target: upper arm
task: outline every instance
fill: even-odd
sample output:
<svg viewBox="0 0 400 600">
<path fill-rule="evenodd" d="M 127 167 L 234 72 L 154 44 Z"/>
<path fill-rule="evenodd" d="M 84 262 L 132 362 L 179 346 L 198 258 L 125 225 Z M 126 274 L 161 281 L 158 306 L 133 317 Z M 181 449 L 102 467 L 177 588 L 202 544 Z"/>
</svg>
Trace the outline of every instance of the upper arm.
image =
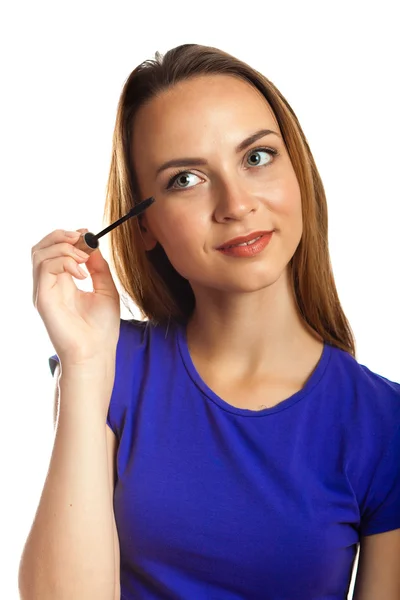
<svg viewBox="0 0 400 600">
<path fill-rule="evenodd" d="M 399 600 L 400 596 L 400 529 L 390 531 L 361 537 L 360 542 L 360 553 L 355 585 L 353 600 L 375 600 L 379 598 L 386 600 Z"/>
<path fill-rule="evenodd" d="M 111 498 L 111 502 L 113 503 L 114 488 L 116 481 L 116 471 L 117 439 L 114 433 L 106 423 L 105 423 L 107 447 L 108 472 L 109 476 L 109 487 Z M 119 540 L 115 520 L 114 511 L 112 511 L 114 540 L 114 555 L 115 577 L 115 589 L 114 600 L 120 600 L 120 555 Z M 54 413 L 53 411 L 54 428 L 56 427 L 58 418 L 59 404 L 59 385 L 60 367 L 58 363 L 55 369 L 54 374 L 56 381 L 54 397 Z"/>
</svg>

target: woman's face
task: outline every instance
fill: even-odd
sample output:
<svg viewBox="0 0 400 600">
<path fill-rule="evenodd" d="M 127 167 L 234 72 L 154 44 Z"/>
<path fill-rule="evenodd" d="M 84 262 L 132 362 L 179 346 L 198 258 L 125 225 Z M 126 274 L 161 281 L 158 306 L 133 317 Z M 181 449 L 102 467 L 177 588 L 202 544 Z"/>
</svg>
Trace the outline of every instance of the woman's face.
<svg viewBox="0 0 400 600">
<path fill-rule="evenodd" d="M 175 269 L 189 281 L 194 291 L 204 288 L 236 293 L 257 291 L 274 283 L 284 272 L 300 241 L 302 233 L 302 218 L 300 189 L 276 120 L 265 98 L 247 82 L 229 75 L 206 75 L 179 83 L 141 107 L 135 119 L 132 143 L 133 162 L 142 199 L 152 196 L 157 200 L 143 216 L 142 225 L 147 229 L 143 234 L 146 250 L 150 250 L 159 242 Z M 275 230 L 268 247 L 251 258 L 232 258 L 215 249 L 229 239 L 261 230 Z M 265 135 L 238 151 L 237 146 L 251 135 L 265 128 L 277 133 Z M 165 162 L 181 161 L 181 166 L 160 169 Z M 275 156 L 268 150 L 278 151 Z"/>
</svg>

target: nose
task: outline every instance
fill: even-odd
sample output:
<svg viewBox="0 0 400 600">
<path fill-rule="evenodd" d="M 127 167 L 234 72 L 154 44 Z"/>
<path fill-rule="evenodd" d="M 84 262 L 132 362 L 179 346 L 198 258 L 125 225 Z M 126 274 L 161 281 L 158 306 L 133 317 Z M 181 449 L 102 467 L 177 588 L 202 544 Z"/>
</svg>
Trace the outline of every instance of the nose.
<svg viewBox="0 0 400 600">
<path fill-rule="evenodd" d="M 242 184 L 235 180 L 231 180 L 228 182 L 221 182 L 219 188 L 215 190 L 216 204 L 214 215 L 217 222 L 225 222 L 231 220 L 241 220 L 250 213 L 257 210 L 259 201 L 255 195 Z"/>
</svg>

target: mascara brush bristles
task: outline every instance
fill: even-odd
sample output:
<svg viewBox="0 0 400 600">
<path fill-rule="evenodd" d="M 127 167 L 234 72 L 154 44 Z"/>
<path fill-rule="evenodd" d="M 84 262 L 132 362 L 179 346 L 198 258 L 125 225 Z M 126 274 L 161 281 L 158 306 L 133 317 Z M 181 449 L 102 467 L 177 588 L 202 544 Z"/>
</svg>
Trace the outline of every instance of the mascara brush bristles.
<svg viewBox="0 0 400 600">
<path fill-rule="evenodd" d="M 155 201 L 155 197 L 150 197 L 133 207 L 128 213 L 116 221 L 94 236 L 94 239 L 98 240 L 101 237 L 125 221 L 134 216 L 138 216 L 151 205 Z"/>
</svg>

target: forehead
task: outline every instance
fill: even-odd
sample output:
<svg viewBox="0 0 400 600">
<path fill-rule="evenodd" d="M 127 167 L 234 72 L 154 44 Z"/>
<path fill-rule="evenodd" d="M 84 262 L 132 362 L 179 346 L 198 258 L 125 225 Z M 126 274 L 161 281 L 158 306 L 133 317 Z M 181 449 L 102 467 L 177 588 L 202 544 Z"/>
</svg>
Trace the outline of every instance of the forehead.
<svg viewBox="0 0 400 600">
<path fill-rule="evenodd" d="M 198 151 L 203 139 L 219 141 L 223 138 L 227 141 L 230 135 L 234 145 L 261 127 L 270 128 L 279 131 L 276 119 L 269 104 L 263 95 L 247 81 L 231 75 L 218 75 L 199 76 L 179 83 L 150 100 L 147 104 L 141 107 L 136 115 L 132 134 L 132 148 L 135 155 L 142 153 L 144 148 L 149 149 L 167 151 L 173 144 L 174 150 L 187 149 L 187 144 L 195 143 Z"/>
</svg>

